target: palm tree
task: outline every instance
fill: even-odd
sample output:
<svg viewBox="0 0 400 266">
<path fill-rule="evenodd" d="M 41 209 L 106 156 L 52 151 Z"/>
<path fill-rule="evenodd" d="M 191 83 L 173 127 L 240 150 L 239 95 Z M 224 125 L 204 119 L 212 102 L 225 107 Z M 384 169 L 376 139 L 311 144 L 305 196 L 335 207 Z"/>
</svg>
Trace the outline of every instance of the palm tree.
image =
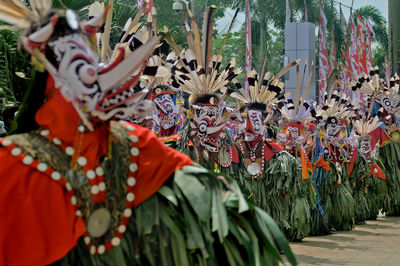
<svg viewBox="0 0 400 266">
<path fill-rule="evenodd" d="M 110 37 L 110 45 L 112 48 L 116 44 L 119 39 L 126 21 L 130 18 L 134 17 L 138 10 L 136 3 L 136 1 L 128 0 L 113 0 L 113 12 L 112 27 Z M 87 17 L 88 10 L 89 5 L 93 3 L 93 0 L 53 0 L 53 7 L 68 8 L 74 10 L 83 18 Z M 105 5 L 110 4 L 111 0 L 105 0 Z"/>
<path fill-rule="evenodd" d="M 375 36 L 373 36 L 373 41 L 377 41 L 386 51 L 388 48 L 388 34 L 386 25 L 387 21 L 381 13 L 376 7 L 368 5 L 360 8 L 357 11 L 363 20 L 366 21 L 367 18 L 371 21 L 373 29 L 375 33 Z"/>
</svg>

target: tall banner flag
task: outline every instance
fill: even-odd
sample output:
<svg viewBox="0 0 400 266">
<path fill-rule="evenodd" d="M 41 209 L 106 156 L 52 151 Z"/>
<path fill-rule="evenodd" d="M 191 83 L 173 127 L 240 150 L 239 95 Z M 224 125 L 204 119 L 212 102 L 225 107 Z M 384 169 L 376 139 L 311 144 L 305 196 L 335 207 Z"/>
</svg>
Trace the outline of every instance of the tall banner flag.
<svg viewBox="0 0 400 266">
<path fill-rule="evenodd" d="M 351 96 L 351 94 L 347 88 L 348 88 L 347 84 L 352 78 L 351 74 L 346 70 L 352 69 L 351 68 L 350 56 L 349 45 L 349 34 L 348 23 L 347 23 L 340 3 L 340 22 L 341 28 L 345 34 L 345 41 L 344 50 L 342 50 L 343 58 L 342 65 L 340 73 L 341 85 L 341 91 L 347 93 L 345 94 Z"/>
<path fill-rule="evenodd" d="M 291 14 L 290 16 L 291 12 L 290 11 L 289 0 L 286 0 L 286 23 L 290 23 L 291 21 L 290 22 L 291 18 L 290 20 Z"/>
<path fill-rule="evenodd" d="M 249 88 L 248 79 L 248 74 L 251 70 L 251 64 L 252 50 L 251 29 L 250 10 L 250 4 L 249 0 L 246 0 L 246 51 L 245 70 L 246 74 L 245 79 L 245 88 L 248 92 Z"/>
<path fill-rule="evenodd" d="M 367 62 L 366 39 L 366 28 L 365 24 L 359 14 L 357 12 L 357 48 L 358 56 L 359 70 L 359 74 L 366 74 L 368 73 Z"/>
<path fill-rule="evenodd" d="M 350 51 L 351 69 L 350 69 L 355 75 L 359 75 L 358 57 L 357 44 L 357 38 L 355 26 L 353 16 L 352 18 L 352 14 L 350 14 L 350 38 Z"/>
<path fill-rule="evenodd" d="M 372 27 L 370 20 L 367 17 L 367 29 L 366 46 L 366 52 L 367 56 L 366 57 L 367 62 L 367 66 L 368 70 L 371 66 L 372 68 L 372 36 L 375 34 Z"/>
<path fill-rule="evenodd" d="M 329 61 L 329 57 L 327 43 L 326 31 L 327 19 L 321 7 L 320 9 L 320 13 L 319 34 L 319 80 L 320 78 L 319 87 L 319 101 L 322 102 L 323 100 L 324 95 L 327 83 L 327 80 L 329 76 L 331 71 Z"/>
<path fill-rule="evenodd" d="M 343 60 L 341 66 L 341 70 L 340 74 L 341 80 L 341 91 L 346 93 L 349 97 L 353 97 L 353 96 L 352 89 L 351 91 L 348 87 L 348 85 L 352 79 L 352 76 L 350 72 L 351 71 L 351 67 L 350 50 L 348 49 L 344 50 L 342 50 Z"/>
<path fill-rule="evenodd" d="M 153 2 L 153 0 L 138 0 L 138 7 L 140 7 L 145 4 L 146 4 L 147 1 L 147 5 L 144 11 L 145 15 L 146 14 L 151 11 L 154 5 Z"/>
</svg>

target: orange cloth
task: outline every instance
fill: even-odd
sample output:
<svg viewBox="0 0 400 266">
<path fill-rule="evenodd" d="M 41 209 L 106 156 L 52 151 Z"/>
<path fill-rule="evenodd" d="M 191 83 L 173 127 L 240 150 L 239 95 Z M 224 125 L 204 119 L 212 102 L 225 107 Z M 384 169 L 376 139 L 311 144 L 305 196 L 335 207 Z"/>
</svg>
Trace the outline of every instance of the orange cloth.
<svg viewBox="0 0 400 266">
<path fill-rule="evenodd" d="M 313 169 L 311 163 L 307 158 L 306 160 L 306 153 L 304 149 L 300 149 L 300 155 L 302 166 L 301 173 L 302 171 L 302 179 L 305 180 L 309 178 L 309 171 L 311 175 L 313 171 Z"/>
<path fill-rule="evenodd" d="M 379 166 L 379 165 L 373 162 L 372 164 L 371 162 L 370 169 L 370 174 L 373 176 L 380 178 L 384 180 L 386 180 L 385 174 L 384 173 L 380 167 Z"/>
<path fill-rule="evenodd" d="M 351 157 L 349 162 L 348 163 L 348 176 L 350 176 L 353 170 L 355 162 L 357 158 L 358 154 L 358 147 L 354 147 L 354 149 L 351 155 L 353 157 Z"/>
<path fill-rule="evenodd" d="M 331 170 L 330 166 L 329 165 L 326 160 L 322 159 L 324 158 L 319 158 L 314 164 L 313 170 L 314 170 L 318 167 L 322 167 L 326 172 L 327 170 L 327 172 Z"/>
<path fill-rule="evenodd" d="M 369 135 L 371 136 L 371 146 L 373 150 L 375 146 L 378 141 L 379 141 L 381 147 L 382 146 L 386 144 L 390 141 L 390 139 L 384 130 L 378 127 L 373 131 L 368 134 Z"/>
<path fill-rule="evenodd" d="M 193 161 L 187 156 L 173 149 L 166 146 L 148 129 L 143 128 L 135 124 L 135 135 L 139 137 L 139 151 L 140 149 L 138 175 L 137 183 L 134 188 L 135 199 L 134 204 L 136 206 L 156 192 L 166 180 L 169 177 L 177 170 L 182 168 L 186 165 L 193 164 Z"/>
<path fill-rule="evenodd" d="M 264 158 L 267 163 L 276 153 L 277 153 L 283 149 L 280 145 L 274 142 L 270 141 L 268 141 L 264 147 Z"/>
<path fill-rule="evenodd" d="M 83 220 L 76 216 L 63 188 L 49 177 L 33 168 L 24 165 L 9 153 L 9 149 L 2 147 L 0 151 L 0 159 L 1 165 L 0 174 L 0 265 L 46 265 L 62 258 L 71 249 L 75 246 L 78 238 L 84 233 L 85 227 Z M 136 180 L 134 205 L 136 206 L 155 193 L 176 170 L 193 163 L 189 157 L 165 146 L 148 130 L 135 125 L 135 133 L 139 138 L 139 146 L 138 175 Z M 57 92 L 52 91 L 51 97 L 36 114 L 36 121 L 42 127 L 48 129 L 64 143 L 70 146 L 74 146 L 77 130 L 80 120 L 73 107 Z M 93 168 L 98 162 L 100 155 L 107 154 L 108 132 L 109 132 L 107 123 L 100 123 L 95 126 L 94 132 L 84 133 L 80 155 L 85 156 L 89 167 Z"/>
<path fill-rule="evenodd" d="M 63 188 L 50 178 L 42 173 L 24 165 L 11 155 L 7 149 L 1 147 L 0 154 L 1 167 L 0 172 L 0 265 L 19 265 L 23 266 L 36 265 L 47 265 L 65 256 L 71 248 L 75 246 L 77 239 L 85 232 L 85 226 L 82 220 L 76 216 L 71 204 Z"/>
</svg>

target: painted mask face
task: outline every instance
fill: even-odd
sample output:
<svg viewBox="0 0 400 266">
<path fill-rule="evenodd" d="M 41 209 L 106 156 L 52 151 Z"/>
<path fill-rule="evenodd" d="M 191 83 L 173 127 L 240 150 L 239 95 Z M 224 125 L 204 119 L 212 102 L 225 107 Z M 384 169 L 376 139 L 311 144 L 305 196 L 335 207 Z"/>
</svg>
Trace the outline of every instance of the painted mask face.
<svg viewBox="0 0 400 266">
<path fill-rule="evenodd" d="M 262 112 L 258 110 L 248 110 L 248 115 L 246 123 L 245 140 L 250 141 L 257 137 L 258 136 L 263 134 L 263 127 Z"/>
<path fill-rule="evenodd" d="M 133 123 L 138 124 L 143 127 L 153 130 L 153 131 L 156 130 L 157 125 L 159 125 L 158 117 L 156 113 L 154 106 L 153 108 L 148 111 L 144 113 L 142 113 L 140 117 L 133 116 L 128 119 L 128 121 Z"/>
<path fill-rule="evenodd" d="M 379 102 L 389 114 L 393 114 L 397 112 L 400 108 L 400 95 L 396 93 L 392 93 L 388 95 L 384 95 L 380 98 Z"/>
<path fill-rule="evenodd" d="M 277 143 L 282 144 L 282 145 L 286 143 L 287 139 L 286 134 L 282 133 L 278 133 L 277 136 Z"/>
<path fill-rule="evenodd" d="M 336 123 L 328 123 L 326 128 L 326 132 L 328 136 L 333 137 L 337 136 L 337 135 L 340 131 L 342 127 L 340 127 L 342 126 Z"/>
<path fill-rule="evenodd" d="M 190 123 L 190 136 L 195 140 L 205 149 L 210 152 L 218 152 L 222 142 L 222 140 L 225 136 L 225 122 L 222 115 L 225 108 L 223 105 L 214 105 L 198 104 L 196 105 L 192 105 L 193 119 Z"/>
<path fill-rule="evenodd" d="M 298 138 L 299 136 L 299 129 L 297 127 L 289 126 L 288 125 L 287 130 L 289 138 L 293 139 L 294 140 Z"/>
<path fill-rule="evenodd" d="M 72 10 L 67 10 L 65 19 L 70 28 L 61 34 L 57 31 L 49 32 L 47 38 L 41 38 L 39 45 L 33 40 L 39 33 L 43 35 L 43 27 L 22 40 L 26 50 L 43 63 L 45 68 L 54 79 L 56 88 L 59 88 L 62 94 L 75 108 L 88 127 L 92 127 L 90 121 L 93 116 L 104 121 L 114 118 L 126 119 L 134 113 L 139 113 L 152 105 L 148 102 L 140 102 L 145 95 L 146 90 L 135 94 L 132 87 L 136 84 L 147 57 L 151 54 L 157 41 L 153 40 L 146 44 L 141 46 L 126 57 L 124 49 L 120 49 L 118 58 L 108 66 L 102 68 L 98 55 L 93 49 L 93 37 L 102 23 L 98 23 L 94 26 L 87 22 L 80 22 L 76 14 Z"/>
<path fill-rule="evenodd" d="M 156 96 L 153 100 L 158 110 L 158 115 L 161 125 L 162 129 L 168 129 L 174 126 L 177 121 L 178 117 L 178 108 L 180 108 L 176 106 L 171 94 L 167 93 L 163 93 L 165 94 L 160 94 Z"/>
<path fill-rule="evenodd" d="M 365 158 L 369 159 L 370 157 L 371 152 L 372 148 L 371 145 L 370 140 L 366 139 L 364 139 L 360 141 L 360 146 L 359 151 L 362 155 Z"/>
</svg>

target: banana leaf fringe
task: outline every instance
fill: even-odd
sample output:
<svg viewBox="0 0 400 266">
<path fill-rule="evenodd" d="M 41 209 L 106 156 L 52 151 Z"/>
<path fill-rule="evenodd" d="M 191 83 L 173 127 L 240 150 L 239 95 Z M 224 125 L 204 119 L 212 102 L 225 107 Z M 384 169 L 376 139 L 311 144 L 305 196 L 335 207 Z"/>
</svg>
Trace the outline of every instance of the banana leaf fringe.
<svg viewBox="0 0 400 266">
<path fill-rule="evenodd" d="M 285 238 L 272 218 L 264 211 L 257 207 L 243 196 L 236 182 L 219 176 L 211 175 L 205 168 L 198 166 L 186 166 L 182 170 L 178 170 L 158 192 L 139 206 L 135 208 L 129 225 L 120 245 L 102 255 L 92 256 L 82 241 L 62 260 L 53 265 L 57 265 L 167 265 L 278 265 L 283 262 L 278 250 L 283 251 L 289 263 L 296 265 L 296 260 Z"/>
<path fill-rule="evenodd" d="M 319 195 L 323 211 L 323 214 L 319 209 L 314 209 L 311 213 L 311 235 L 322 235 L 329 234 L 332 230 L 349 231 L 353 229 L 355 221 L 355 203 L 347 176 L 347 169 L 344 165 L 339 172 L 333 165 L 330 165 L 331 170 L 327 172 L 327 171 L 319 167 L 314 170 L 314 181 L 316 189 Z"/>
<path fill-rule="evenodd" d="M 380 148 L 379 153 L 380 165 L 385 167 L 385 169 L 382 168 L 385 173 L 386 178 L 387 192 L 384 198 L 384 202 L 383 211 L 389 216 L 400 216 L 400 143 L 396 142 L 390 142 L 390 143 Z"/>
</svg>

